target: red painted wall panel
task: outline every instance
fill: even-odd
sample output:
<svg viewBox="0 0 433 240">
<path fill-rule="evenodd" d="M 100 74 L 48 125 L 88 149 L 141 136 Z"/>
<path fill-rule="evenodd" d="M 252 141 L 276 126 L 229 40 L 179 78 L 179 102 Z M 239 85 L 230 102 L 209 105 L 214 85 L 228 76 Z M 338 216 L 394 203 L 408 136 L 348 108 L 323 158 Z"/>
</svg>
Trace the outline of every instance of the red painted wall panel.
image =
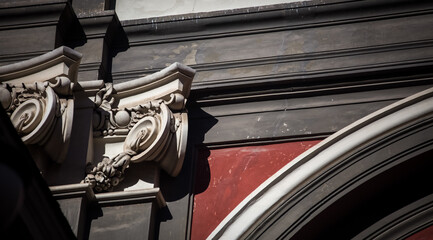
<svg viewBox="0 0 433 240">
<path fill-rule="evenodd" d="M 405 239 L 408 240 L 433 240 L 433 226 L 429 226 L 431 227 L 427 227 L 427 228 L 420 231 Z"/>
<path fill-rule="evenodd" d="M 319 142 L 320 140 L 313 141 L 292 142 L 259 146 L 236 147 L 230 148 L 200 151 L 198 157 L 193 214 L 191 239 L 196 240 L 205 239 L 230 212 L 234 208 L 257 187 L 286 164 L 305 151 Z"/>
</svg>

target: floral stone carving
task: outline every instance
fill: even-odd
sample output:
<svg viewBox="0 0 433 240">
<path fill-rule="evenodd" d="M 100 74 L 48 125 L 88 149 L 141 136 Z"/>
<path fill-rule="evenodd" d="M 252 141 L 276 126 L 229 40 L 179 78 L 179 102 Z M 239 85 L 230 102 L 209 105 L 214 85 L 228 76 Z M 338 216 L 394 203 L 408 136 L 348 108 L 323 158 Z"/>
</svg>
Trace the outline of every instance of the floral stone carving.
<svg viewBox="0 0 433 240">
<path fill-rule="evenodd" d="M 62 47 L 36 58 L 15 64 L 0 67 L 0 101 L 2 106 L 10 117 L 12 123 L 25 144 L 35 146 L 43 150 L 50 159 L 56 162 L 62 162 L 67 154 L 72 125 L 74 108 L 73 94 L 73 90 L 76 79 L 76 73 L 81 56 L 82 55 L 66 47 Z"/>
<path fill-rule="evenodd" d="M 176 63 L 156 73 L 137 79 L 117 84 L 105 83 L 101 80 L 77 82 L 77 72 L 81 57 L 79 53 L 67 47 L 61 47 L 39 57 L 11 65 L 0 67 L 0 103 L 6 111 L 22 140 L 29 148 L 35 160 L 43 171 L 46 157 L 58 163 L 63 162 L 68 153 L 74 114 L 74 103 L 83 115 L 90 112 L 92 105 L 88 98 L 93 102 L 93 116 L 92 120 L 93 134 L 87 145 L 88 154 L 86 158 L 90 162 L 86 171 L 87 175 L 83 181 L 90 183 L 96 191 L 109 191 L 125 178 L 126 169 L 135 163 L 150 162 L 149 175 L 156 176 L 159 168 L 174 176 L 178 174 L 182 166 L 186 148 L 188 125 L 188 121 L 185 104 L 189 94 L 195 71 L 189 67 Z M 80 126 L 77 122 L 74 126 L 80 131 Z"/>
<path fill-rule="evenodd" d="M 185 108 L 186 99 L 189 94 L 191 84 L 195 71 L 188 67 L 175 63 L 169 67 L 149 76 L 116 85 L 107 83 L 97 92 L 94 100 L 95 106 L 93 121 L 94 139 L 103 147 L 114 142 L 120 143 L 121 147 L 117 148 L 117 154 L 113 156 L 103 156 L 101 161 L 95 164 L 88 164 L 87 175 L 83 181 L 91 184 L 96 191 L 109 191 L 123 180 L 126 170 L 130 164 L 145 161 L 154 162 L 162 169 L 172 176 L 176 176 L 181 169 L 186 148 L 188 120 Z"/>
</svg>

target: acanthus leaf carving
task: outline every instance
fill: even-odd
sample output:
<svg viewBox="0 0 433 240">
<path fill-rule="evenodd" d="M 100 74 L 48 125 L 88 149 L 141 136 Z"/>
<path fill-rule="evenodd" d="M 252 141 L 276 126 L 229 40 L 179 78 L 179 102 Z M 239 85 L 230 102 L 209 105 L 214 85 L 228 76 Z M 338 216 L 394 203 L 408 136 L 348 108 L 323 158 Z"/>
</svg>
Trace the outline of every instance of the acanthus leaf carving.
<svg viewBox="0 0 433 240">
<path fill-rule="evenodd" d="M 150 76 L 145 79 L 132 80 L 131 86 L 135 86 L 137 81 L 149 82 L 149 78 L 156 82 L 164 80 L 161 84 L 153 84 L 153 89 L 142 87 L 150 92 L 162 92 L 152 98 L 151 93 L 147 96 L 138 91 L 120 87 L 110 84 L 105 84 L 95 95 L 95 107 L 93 121 L 94 137 L 103 147 L 110 142 L 119 140 L 123 147 L 118 149 L 116 156 L 103 156 L 99 163 L 90 164 L 87 171 L 87 175 L 83 181 L 92 184 L 96 191 L 111 191 L 124 177 L 125 171 L 131 163 L 137 163 L 145 161 L 155 163 L 162 169 L 172 176 L 177 175 L 182 165 L 186 146 L 187 123 L 187 116 L 185 108 L 186 99 L 189 94 L 191 82 L 195 72 L 189 68 L 176 64 L 171 67 L 171 72 L 162 76 L 157 72 L 155 77 Z M 184 81 L 184 84 L 176 84 L 181 88 L 173 91 L 167 91 L 177 81 Z M 122 104 L 125 98 L 133 99 L 133 104 Z M 179 68 L 186 69 L 189 75 L 182 75 Z M 139 97 L 145 98 L 140 102 Z"/>
<path fill-rule="evenodd" d="M 12 123 L 25 144 L 32 145 L 38 145 L 44 147 L 53 137 L 63 143 L 68 141 L 68 136 L 64 136 L 70 134 L 73 106 L 72 92 L 73 83 L 66 77 L 58 77 L 52 82 L 47 81 L 43 82 L 37 82 L 30 84 L 22 84 L 4 83 L 0 84 L 1 92 L 5 94 L 8 98 L 2 99 L 2 106 L 7 106 L 5 109 L 10 118 Z M 62 162 L 67 150 L 56 151 L 53 149 L 48 149 L 47 153 L 53 161 Z M 59 93 L 69 95 L 59 95 Z"/>
<path fill-rule="evenodd" d="M 106 191 L 110 191 L 116 186 L 123 180 L 125 171 L 129 166 L 130 161 L 131 157 L 136 152 L 122 152 L 112 159 L 108 157 L 104 157 L 102 161 L 95 166 L 89 164 L 87 170 L 87 175 L 83 182 L 90 183 L 93 188 L 98 192 Z"/>
<path fill-rule="evenodd" d="M 178 129 L 181 121 L 173 115 L 167 104 L 173 102 L 173 98 L 170 101 L 158 100 L 148 102 L 144 104 L 129 108 L 119 109 L 94 109 L 100 114 L 108 117 L 102 118 L 107 128 L 98 132 L 93 136 L 111 136 L 117 134 L 127 134 L 123 146 L 123 151 L 113 158 L 104 156 L 102 161 L 94 166 L 90 163 L 84 182 L 91 184 L 97 192 L 104 191 L 111 191 L 124 177 L 124 170 L 129 167 L 130 162 L 135 163 L 146 161 L 151 161 L 158 162 L 167 154 L 164 152 Z M 169 169 L 163 169 L 165 170 L 170 173 Z"/>
<path fill-rule="evenodd" d="M 77 68 L 82 55 L 66 47 L 62 47 L 48 53 L 30 60 L 15 64 L 0 67 L 0 101 L 2 106 L 10 117 L 12 123 L 23 141 L 27 145 L 38 146 L 43 149 L 49 158 L 53 161 L 58 162 L 62 162 L 66 156 L 68 148 L 72 125 L 74 108 L 73 92 L 75 79 L 76 75 L 75 71 Z M 65 66 L 60 68 L 54 66 Z"/>
</svg>

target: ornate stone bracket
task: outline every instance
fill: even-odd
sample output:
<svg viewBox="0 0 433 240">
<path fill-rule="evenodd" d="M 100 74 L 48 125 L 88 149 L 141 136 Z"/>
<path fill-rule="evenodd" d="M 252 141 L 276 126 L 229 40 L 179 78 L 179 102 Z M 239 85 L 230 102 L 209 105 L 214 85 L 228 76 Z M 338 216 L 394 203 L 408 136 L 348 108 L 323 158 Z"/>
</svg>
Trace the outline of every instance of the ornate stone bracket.
<svg viewBox="0 0 433 240">
<path fill-rule="evenodd" d="M 23 142 L 27 145 L 35 146 L 40 149 L 55 162 L 62 162 L 67 154 L 71 132 L 74 108 L 73 91 L 76 80 L 77 69 L 82 55 L 66 47 L 61 47 L 39 57 L 15 64 L 0 67 L 0 101 L 2 106 L 10 117 L 12 122 Z M 31 154 L 38 154 L 39 150 Z"/>
<path fill-rule="evenodd" d="M 195 71 L 188 67 L 176 63 L 159 72 L 142 78 L 115 85 L 107 83 L 96 92 L 94 100 L 95 106 L 93 119 L 94 141 L 97 148 L 106 153 L 110 152 L 112 156 L 103 155 L 100 162 L 93 164 L 89 164 L 84 182 L 90 183 L 98 192 L 111 190 L 123 180 L 126 168 L 132 163 L 147 161 L 155 163 L 170 175 L 176 176 L 182 167 L 186 146 L 188 121 L 185 106 Z M 96 159 L 101 156 L 95 156 Z"/>
<path fill-rule="evenodd" d="M 81 110 L 81 114 L 91 113 L 89 103 L 93 102 L 94 107 L 92 120 L 93 136 L 88 145 L 89 154 L 87 159 L 92 159 L 91 155 L 93 151 L 93 160 L 88 166 L 87 175 L 83 181 L 89 183 L 98 191 L 109 191 L 123 180 L 126 168 L 132 163 L 150 162 L 143 171 L 147 171 L 140 180 L 151 182 L 147 187 L 156 188 L 159 167 L 174 177 L 178 174 L 182 166 L 187 142 L 188 122 L 185 104 L 190 92 L 191 84 L 195 74 L 194 70 L 181 64 L 176 63 L 156 73 L 141 78 L 118 84 L 105 83 L 101 80 L 77 82 L 77 70 L 82 55 L 66 47 L 61 47 L 39 57 L 0 68 L 0 101 L 24 143 L 28 145 L 31 152 L 37 163 L 48 158 L 58 163 L 63 162 L 68 152 L 74 113 L 74 104 L 80 109 L 89 109 L 90 111 Z M 79 123 L 75 123 L 76 130 L 80 132 Z"/>
</svg>

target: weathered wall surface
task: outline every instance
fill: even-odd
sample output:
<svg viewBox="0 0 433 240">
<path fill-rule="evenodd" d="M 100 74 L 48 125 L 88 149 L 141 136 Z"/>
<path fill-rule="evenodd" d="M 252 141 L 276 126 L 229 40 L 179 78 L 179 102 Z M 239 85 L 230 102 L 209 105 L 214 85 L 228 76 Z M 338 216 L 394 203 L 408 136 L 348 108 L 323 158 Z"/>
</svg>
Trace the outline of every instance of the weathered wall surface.
<svg viewBox="0 0 433 240">
<path fill-rule="evenodd" d="M 205 239 L 212 231 L 240 202 L 269 177 L 304 151 L 321 141 L 319 140 L 294 142 L 256 146 L 241 147 L 217 149 L 210 150 L 204 149 L 200 151 L 197 163 L 196 179 L 192 227 L 191 239 L 196 240 Z"/>
<path fill-rule="evenodd" d="M 120 20 L 126 20 L 174 15 L 186 14 L 191 13 L 208 12 L 221 10 L 229 12 L 234 9 L 260 6 L 293 2 L 301 2 L 303 1 L 291 0 L 268 0 L 264 1 L 258 0 L 236 0 L 238 1 L 222 0 L 219 1 L 215 0 L 173 0 L 153 1 L 125 0 L 116 0 L 116 11 Z"/>
<path fill-rule="evenodd" d="M 121 82 L 147 75 L 176 61 L 186 64 L 197 70 L 188 104 L 190 129 L 187 156 L 183 171 L 176 181 L 162 176 L 161 189 L 170 196 L 167 202 L 171 220 L 160 222 L 160 238 L 182 237 L 191 235 L 189 227 L 194 206 L 194 184 L 202 184 L 193 180 L 197 149 L 204 147 L 239 147 L 251 144 L 263 144 L 290 141 L 303 141 L 325 137 L 364 116 L 407 96 L 432 86 L 430 69 L 433 64 L 433 33 L 431 29 L 433 6 L 426 2 L 415 4 L 403 1 L 393 1 L 393 8 L 389 8 L 390 3 L 369 1 L 360 2 L 332 1 L 327 3 L 313 1 L 300 3 L 205 13 L 192 13 L 179 16 L 167 16 L 121 21 L 129 42 L 129 49 L 118 53 L 113 59 L 112 72 L 113 82 Z M 190 182 L 190 187 L 180 183 Z"/>
<path fill-rule="evenodd" d="M 162 69 L 175 62 L 183 63 L 197 70 L 187 104 L 189 123 L 187 152 L 182 170 L 176 178 L 161 172 L 160 187 L 161 193 L 167 204 L 150 223 L 155 227 L 155 235 L 161 239 L 183 239 L 191 237 L 195 190 L 200 181 L 195 178 L 196 173 L 197 151 L 204 148 L 217 152 L 216 148 L 259 146 L 278 143 L 303 142 L 324 138 L 366 115 L 403 98 L 433 86 L 433 4 L 428 1 L 354 1 L 336 0 L 278 4 L 267 2 L 268 6 L 241 5 L 247 1 L 237 1 L 235 5 L 226 5 L 227 1 L 190 1 L 192 5 L 175 8 L 184 1 L 160 1 L 157 5 L 140 6 L 138 1 L 118 1 L 115 9 L 112 1 L 65 0 L 61 1 L 48 0 L 32 1 L 22 0 L 13 9 L 9 3 L 0 3 L 0 65 L 22 61 L 49 51 L 61 45 L 66 45 L 84 54 L 78 72 L 78 82 L 97 80 L 117 84 L 148 75 Z M 78 149 L 88 147 L 87 140 L 81 141 L 81 132 L 76 131 L 71 141 L 72 149 L 78 153 L 63 165 L 55 167 L 56 171 L 45 179 L 54 184 L 64 184 L 78 181 L 84 177 L 84 161 L 92 154 Z M 93 106 L 76 104 L 77 116 L 87 129 L 83 135 L 88 134 Z M 109 226 L 111 221 L 96 214 L 90 221 L 95 226 Z M 129 219 L 139 218 L 131 209 L 127 209 Z M 116 204 L 123 205 L 125 196 L 118 197 Z M 108 206 L 100 211 L 116 215 Z M 201 12 L 209 9 L 221 9 L 217 12 Z M 210 169 L 211 176 L 219 171 Z M 100 234 L 92 231 L 92 237 Z M 251 6 L 243 9 L 233 8 Z"/>
</svg>

